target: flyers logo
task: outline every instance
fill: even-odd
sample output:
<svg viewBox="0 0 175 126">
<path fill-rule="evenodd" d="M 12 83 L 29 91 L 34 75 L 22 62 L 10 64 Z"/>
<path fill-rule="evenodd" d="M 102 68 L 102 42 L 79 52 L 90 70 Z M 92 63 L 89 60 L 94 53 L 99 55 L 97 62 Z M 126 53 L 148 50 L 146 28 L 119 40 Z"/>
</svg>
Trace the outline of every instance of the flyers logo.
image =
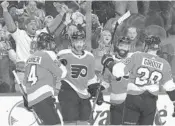
<svg viewBox="0 0 175 126">
<path fill-rule="evenodd" d="M 84 77 L 87 75 L 87 67 L 82 65 L 77 65 L 73 64 L 72 66 L 71 64 L 71 77 L 74 78 L 78 78 L 79 76 Z"/>
<path fill-rule="evenodd" d="M 127 65 L 131 62 L 131 58 L 128 58 L 122 61 L 125 65 Z"/>
</svg>

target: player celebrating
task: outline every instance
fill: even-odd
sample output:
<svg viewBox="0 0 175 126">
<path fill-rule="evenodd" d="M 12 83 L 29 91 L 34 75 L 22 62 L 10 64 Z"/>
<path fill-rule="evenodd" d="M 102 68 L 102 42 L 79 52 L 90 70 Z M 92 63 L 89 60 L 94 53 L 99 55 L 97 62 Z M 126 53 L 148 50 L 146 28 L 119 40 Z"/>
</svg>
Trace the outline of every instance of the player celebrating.
<svg viewBox="0 0 175 126">
<path fill-rule="evenodd" d="M 33 109 L 39 118 L 42 122 L 42 125 L 55 125 L 60 123 L 60 119 L 57 113 L 57 109 L 55 107 L 55 103 L 54 105 L 55 99 L 53 98 L 54 92 L 53 87 L 55 86 L 56 78 L 56 77 L 60 78 L 64 78 L 66 76 L 67 72 L 65 66 L 61 64 L 59 60 L 57 60 L 57 57 L 54 51 L 55 49 L 55 42 L 53 41 L 53 37 L 47 33 L 42 32 L 37 38 L 37 45 L 38 51 L 31 55 L 29 59 L 27 60 L 25 69 L 25 73 L 24 84 L 26 88 L 27 97 L 27 101 L 23 102 L 28 103 L 26 106 Z"/>
<path fill-rule="evenodd" d="M 109 56 L 105 55 L 102 59 L 102 64 L 108 68 L 112 73 L 114 76 L 119 77 L 123 76 L 129 72 L 130 72 L 129 82 L 128 86 L 127 97 L 125 101 L 124 115 L 124 119 L 123 124 L 128 125 L 153 125 L 156 109 L 156 102 L 158 97 L 159 91 L 159 86 L 163 86 L 169 96 L 170 99 L 174 102 L 175 102 L 175 85 L 172 78 L 170 65 L 167 61 L 157 56 L 156 54 L 159 49 L 160 43 L 161 42 L 159 38 L 155 36 L 148 36 L 145 41 L 145 51 L 147 52 L 138 52 L 134 53 L 131 57 L 126 59 L 125 61 L 117 63 L 115 63 L 112 57 L 108 55 Z"/>
<path fill-rule="evenodd" d="M 129 76 L 125 76 L 117 78 L 111 74 L 111 72 L 107 69 L 105 69 L 104 76 L 104 81 L 110 84 L 110 89 L 111 87 L 110 94 L 110 102 L 112 103 L 110 107 L 110 124 L 113 125 L 121 125 L 122 123 L 122 122 L 124 103 L 127 93 L 127 88 L 128 80 Z M 128 54 L 130 47 L 130 42 L 129 38 L 125 37 L 121 37 L 114 47 L 114 55 L 112 56 L 115 62 L 119 62 L 131 54 Z"/>
<path fill-rule="evenodd" d="M 91 96 L 89 92 L 88 93 L 88 88 L 97 83 L 97 77 L 95 74 L 95 67 L 94 69 L 95 64 L 95 60 L 93 54 L 89 52 L 84 50 L 85 46 L 85 32 L 82 30 L 78 29 L 78 32 L 76 29 L 71 36 L 70 34 L 71 44 L 71 49 L 69 49 L 63 50 L 58 53 L 58 56 L 62 59 L 66 60 L 67 62 L 66 69 L 67 67 L 68 72 L 67 76 L 61 82 L 61 87 L 60 91 L 58 95 L 58 99 L 60 103 L 63 117 L 64 123 L 74 125 L 84 125 L 88 124 L 89 118 L 91 111 L 90 96 Z"/>
</svg>

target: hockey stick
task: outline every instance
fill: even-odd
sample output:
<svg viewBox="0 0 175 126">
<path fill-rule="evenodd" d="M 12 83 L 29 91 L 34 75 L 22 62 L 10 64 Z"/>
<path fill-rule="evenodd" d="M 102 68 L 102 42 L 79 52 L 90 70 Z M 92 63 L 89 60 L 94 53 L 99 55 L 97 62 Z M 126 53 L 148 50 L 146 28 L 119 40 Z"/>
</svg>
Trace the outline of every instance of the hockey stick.
<svg viewBox="0 0 175 126">
<path fill-rule="evenodd" d="M 27 99 L 27 95 L 24 89 L 24 88 L 21 83 L 19 79 L 15 70 L 12 71 L 12 72 L 15 78 L 18 85 L 19 85 L 20 91 L 24 97 L 25 99 L 26 101 Z M 33 109 L 31 109 L 32 112 L 35 117 L 36 120 L 38 124 L 42 124 L 42 122 L 37 115 Z"/>
<path fill-rule="evenodd" d="M 123 16 L 118 19 L 115 25 L 113 33 L 111 43 L 111 47 L 113 44 L 115 33 L 116 31 L 118 26 L 125 20 L 130 17 L 131 14 L 129 10 L 128 12 L 126 12 Z"/>
<path fill-rule="evenodd" d="M 98 87 L 97 92 L 95 97 L 95 101 L 94 99 L 91 111 L 89 118 L 89 121 L 90 125 L 93 125 L 94 122 L 93 117 L 94 112 L 98 99 L 101 89 L 102 86 L 100 81 L 100 86 Z M 105 72 L 102 72 L 102 76 L 103 74 Z"/>
<path fill-rule="evenodd" d="M 96 104 L 98 100 L 98 99 L 102 86 L 101 82 L 102 84 L 102 80 L 100 83 L 100 86 L 98 87 L 96 95 L 95 100 L 93 103 L 92 109 L 91 112 L 89 119 L 90 125 L 93 125 L 93 115 L 96 105 Z M 112 36 L 111 45 L 112 47 L 112 44 L 116 30 L 118 26 L 119 25 L 131 15 L 129 10 L 128 12 L 123 15 L 123 16 L 119 18 L 115 25 L 114 31 Z M 103 76 L 105 69 L 105 68 L 104 66 L 101 74 Z"/>
</svg>

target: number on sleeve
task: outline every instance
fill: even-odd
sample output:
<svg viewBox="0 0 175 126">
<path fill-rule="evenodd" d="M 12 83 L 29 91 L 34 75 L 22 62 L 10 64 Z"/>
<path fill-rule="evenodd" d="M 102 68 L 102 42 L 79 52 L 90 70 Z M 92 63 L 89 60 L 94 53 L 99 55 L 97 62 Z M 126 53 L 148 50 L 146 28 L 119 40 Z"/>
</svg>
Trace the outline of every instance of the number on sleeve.
<svg viewBox="0 0 175 126">
<path fill-rule="evenodd" d="M 36 84 L 36 83 L 38 79 L 36 75 L 36 65 L 32 65 L 30 69 L 29 75 L 28 78 L 28 82 L 31 82 L 31 86 L 35 84 Z"/>
<path fill-rule="evenodd" d="M 141 76 L 137 77 L 136 76 L 135 84 L 140 85 L 151 84 L 151 85 L 159 83 L 159 82 L 162 78 L 162 74 L 160 72 L 156 71 L 150 72 L 148 68 L 145 68 L 141 67 L 137 70 L 137 74 Z"/>
</svg>

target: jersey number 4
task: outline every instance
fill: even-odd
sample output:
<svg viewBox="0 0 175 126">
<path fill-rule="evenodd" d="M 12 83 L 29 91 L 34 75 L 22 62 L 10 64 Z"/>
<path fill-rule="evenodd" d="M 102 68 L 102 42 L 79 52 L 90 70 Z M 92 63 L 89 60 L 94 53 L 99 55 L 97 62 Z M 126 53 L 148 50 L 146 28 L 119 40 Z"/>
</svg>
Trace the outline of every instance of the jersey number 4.
<svg viewBox="0 0 175 126">
<path fill-rule="evenodd" d="M 31 86 L 35 84 L 36 84 L 36 83 L 38 79 L 38 77 L 36 75 L 36 65 L 32 65 L 30 69 L 30 70 L 28 78 L 28 82 L 31 82 Z"/>
<path fill-rule="evenodd" d="M 135 84 L 140 85 L 154 84 L 158 84 L 162 78 L 162 74 L 160 72 L 156 71 L 150 72 L 148 68 L 145 68 L 141 67 L 137 70 L 137 74 L 140 75 L 140 76 L 136 78 L 135 83 Z"/>
</svg>

